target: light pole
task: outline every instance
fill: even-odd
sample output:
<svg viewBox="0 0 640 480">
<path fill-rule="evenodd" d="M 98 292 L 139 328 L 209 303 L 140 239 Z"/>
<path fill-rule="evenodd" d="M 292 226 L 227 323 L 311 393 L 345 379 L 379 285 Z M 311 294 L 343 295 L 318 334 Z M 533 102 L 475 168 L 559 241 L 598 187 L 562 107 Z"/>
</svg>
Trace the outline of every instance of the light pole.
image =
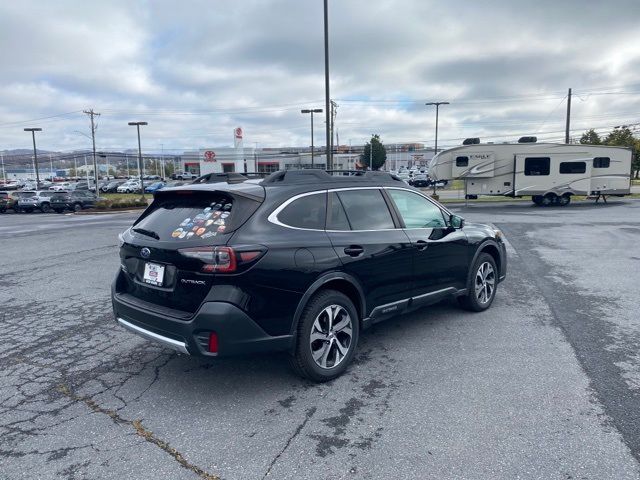
<svg viewBox="0 0 640 480">
<path fill-rule="evenodd" d="M 306 114 L 310 114 L 311 116 L 311 163 L 313 169 L 314 167 L 314 137 L 313 118 L 313 114 L 316 113 L 321 113 L 324 111 L 321 109 L 303 109 L 302 108 L 301 113 Z"/>
<path fill-rule="evenodd" d="M 4 154 L 2 153 L 0 153 L 0 158 L 2 166 L 3 182 L 5 184 L 7 183 L 6 178 L 5 168 L 4 163 Z"/>
<path fill-rule="evenodd" d="M 141 190 L 142 198 L 144 198 L 144 185 L 143 181 L 142 158 L 141 150 L 140 133 L 140 126 L 145 126 L 149 124 L 146 122 L 129 122 L 128 125 L 137 127 L 138 146 L 139 152 L 138 157 L 139 179 L 140 177 Z"/>
<path fill-rule="evenodd" d="M 38 131 L 42 131 L 42 128 L 24 128 L 24 131 L 27 131 L 32 133 L 33 146 L 34 154 L 34 164 L 36 176 L 36 188 L 40 188 L 39 175 L 37 153 L 35 137 L 35 132 Z"/>
<path fill-rule="evenodd" d="M 439 108 L 440 105 L 449 105 L 449 102 L 429 102 L 424 105 L 430 106 L 431 105 L 435 105 L 436 109 L 436 113 L 435 136 L 435 141 L 434 156 L 437 155 L 438 128 Z M 433 184 L 433 196 L 437 195 L 436 190 L 436 183 L 432 178 Z"/>
<path fill-rule="evenodd" d="M 329 70 L 329 54 L 328 31 L 328 0 L 324 0 L 324 42 L 325 64 L 325 98 L 326 120 L 325 128 L 326 132 L 326 147 L 327 157 L 326 168 L 330 170 L 333 169 L 333 156 L 330 147 L 331 141 L 330 137 L 333 133 L 330 133 L 330 93 Z"/>
</svg>

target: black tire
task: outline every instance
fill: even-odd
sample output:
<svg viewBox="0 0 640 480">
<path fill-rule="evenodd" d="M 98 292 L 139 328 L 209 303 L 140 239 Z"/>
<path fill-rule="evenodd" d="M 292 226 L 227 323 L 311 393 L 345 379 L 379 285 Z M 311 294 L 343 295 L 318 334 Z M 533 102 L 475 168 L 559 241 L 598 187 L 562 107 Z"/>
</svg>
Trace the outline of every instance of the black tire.
<svg viewBox="0 0 640 480">
<path fill-rule="evenodd" d="M 485 253 L 481 253 L 477 258 L 472 267 L 469 277 L 467 287 L 467 295 L 458 298 L 460 305 L 467 310 L 478 312 L 488 309 L 491 305 L 494 299 L 498 284 L 499 273 L 494 258 L 489 254 Z M 478 294 L 478 279 L 481 274 L 480 269 L 485 267 L 486 263 L 490 266 L 493 274 L 492 277 L 493 284 L 490 294 L 486 296 L 488 288 L 484 287 Z M 484 291 L 486 300 L 482 300 L 482 292 Z M 483 285 L 490 284 L 487 280 Z M 485 278 L 489 278 L 488 274 Z"/>
<path fill-rule="evenodd" d="M 73 206 L 74 211 L 77 212 L 81 211 L 82 209 L 82 205 L 79 203 L 75 203 Z"/>
<path fill-rule="evenodd" d="M 570 204 L 571 200 L 571 194 L 565 194 L 558 198 L 558 204 L 561 206 L 566 206 Z"/>
<path fill-rule="evenodd" d="M 557 195 L 552 193 L 548 193 L 542 197 L 541 205 L 544 206 L 550 206 L 556 204 L 558 199 Z"/>
<path fill-rule="evenodd" d="M 20 207 L 16 206 L 13 207 L 14 213 L 21 213 L 21 211 Z"/>
<path fill-rule="evenodd" d="M 533 196 L 532 197 L 532 201 L 535 205 L 540 206 L 542 206 L 543 201 L 543 197 L 540 195 L 535 195 Z"/>
<path fill-rule="evenodd" d="M 42 203 L 40 208 L 42 212 L 42 213 L 46 213 L 50 212 L 51 208 L 49 203 L 45 202 L 43 203 Z"/>
<path fill-rule="evenodd" d="M 348 367 L 353 358 L 357 346 L 359 335 L 359 320 L 356 309 L 350 299 L 342 293 L 332 290 L 322 290 L 311 297 L 304 309 L 299 322 L 296 337 L 296 347 L 290 359 L 290 364 L 296 373 L 315 382 L 325 382 L 340 376 Z M 339 330 L 328 328 L 329 315 L 326 310 L 332 311 L 337 321 L 332 327 L 338 326 L 344 322 L 349 322 L 346 326 Z M 318 360 L 314 359 L 313 351 L 319 355 Z M 312 342 L 312 332 L 316 338 Z M 319 364 L 325 363 L 325 368 Z M 343 357 L 339 356 L 342 351 Z M 348 331 L 350 327 L 350 337 Z"/>
<path fill-rule="evenodd" d="M 0 208 L 0 213 L 2 213 L 2 214 L 6 213 L 6 208 Z"/>
<path fill-rule="evenodd" d="M 33 213 L 34 210 L 30 208 L 27 208 L 23 210 L 25 212 L 30 214 Z"/>
</svg>

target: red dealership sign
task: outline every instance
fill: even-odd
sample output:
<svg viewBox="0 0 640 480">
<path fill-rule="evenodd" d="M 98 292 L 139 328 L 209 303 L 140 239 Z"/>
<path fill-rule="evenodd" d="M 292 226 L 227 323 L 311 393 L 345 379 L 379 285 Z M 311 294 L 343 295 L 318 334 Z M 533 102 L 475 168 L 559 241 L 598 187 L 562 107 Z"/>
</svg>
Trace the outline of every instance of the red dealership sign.
<svg viewBox="0 0 640 480">
<path fill-rule="evenodd" d="M 214 162 L 216 161 L 215 156 L 216 158 L 216 155 L 214 151 L 209 150 L 204 152 L 204 161 L 209 162 Z"/>
</svg>

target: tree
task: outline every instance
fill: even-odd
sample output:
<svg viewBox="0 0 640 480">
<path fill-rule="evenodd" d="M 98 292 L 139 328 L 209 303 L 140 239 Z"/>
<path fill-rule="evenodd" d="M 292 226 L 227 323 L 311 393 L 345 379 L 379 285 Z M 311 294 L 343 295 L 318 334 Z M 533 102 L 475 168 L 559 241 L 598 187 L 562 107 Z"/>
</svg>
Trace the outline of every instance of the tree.
<svg viewBox="0 0 640 480">
<path fill-rule="evenodd" d="M 167 178 L 170 178 L 171 176 L 174 172 L 174 167 L 172 162 L 168 161 L 166 161 L 165 164 L 165 173 Z"/>
<path fill-rule="evenodd" d="M 632 149 L 632 169 L 635 173 L 635 178 L 638 178 L 640 174 L 640 141 L 634 137 L 632 132 L 626 125 L 621 127 L 617 127 L 607 135 L 603 143 L 607 145 L 627 147 Z"/>
<path fill-rule="evenodd" d="M 600 137 L 596 131 L 594 129 L 590 129 L 582 135 L 580 139 L 580 143 L 583 144 L 599 145 L 603 142 L 602 141 Z"/>
<path fill-rule="evenodd" d="M 373 166 L 372 170 L 378 170 L 385 164 L 387 156 L 386 149 L 382 143 L 378 134 L 373 134 L 370 142 L 365 145 L 363 154 L 360 157 L 360 163 L 365 166 L 371 169 L 370 161 L 371 157 L 373 161 Z"/>
</svg>

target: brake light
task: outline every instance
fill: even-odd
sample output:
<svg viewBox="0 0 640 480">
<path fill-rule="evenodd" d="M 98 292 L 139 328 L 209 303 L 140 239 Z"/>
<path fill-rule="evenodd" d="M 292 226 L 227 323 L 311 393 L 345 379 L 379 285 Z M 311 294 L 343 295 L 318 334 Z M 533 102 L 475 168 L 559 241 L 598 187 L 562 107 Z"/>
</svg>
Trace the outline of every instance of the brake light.
<svg viewBox="0 0 640 480">
<path fill-rule="evenodd" d="M 234 250 L 229 247 L 220 247 L 204 246 L 202 247 L 185 248 L 178 250 L 182 255 L 191 258 L 197 259 L 205 263 L 201 270 L 206 273 L 230 273 L 236 271 L 236 256 Z"/>
<path fill-rule="evenodd" d="M 201 268 L 201 272 L 206 273 L 231 273 L 236 272 L 238 268 L 254 262 L 264 255 L 266 248 L 262 246 L 244 246 L 235 248 L 223 246 L 203 246 L 178 249 L 179 253 L 185 257 L 192 258 L 202 261 L 204 264 Z"/>
</svg>

